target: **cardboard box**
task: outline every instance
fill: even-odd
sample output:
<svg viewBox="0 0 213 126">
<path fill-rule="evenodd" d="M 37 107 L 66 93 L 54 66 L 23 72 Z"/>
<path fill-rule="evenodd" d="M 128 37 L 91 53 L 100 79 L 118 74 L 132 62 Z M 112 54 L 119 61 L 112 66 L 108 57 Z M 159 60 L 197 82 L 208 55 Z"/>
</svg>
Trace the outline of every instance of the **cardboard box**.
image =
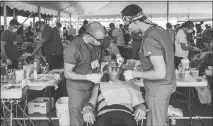
<svg viewBox="0 0 213 126">
<path fill-rule="evenodd" d="M 38 98 L 37 98 L 29 102 L 28 103 L 28 114 L 33 114 L 38 113 L 44 115 L 45 115 L 49 112 L 50 106 L 50 104 L 52 109 L 54 106 L 54 101 L 52 97 L 50 102 L 50 100 L 49 97 L 40 97 Z"/>
</svg>

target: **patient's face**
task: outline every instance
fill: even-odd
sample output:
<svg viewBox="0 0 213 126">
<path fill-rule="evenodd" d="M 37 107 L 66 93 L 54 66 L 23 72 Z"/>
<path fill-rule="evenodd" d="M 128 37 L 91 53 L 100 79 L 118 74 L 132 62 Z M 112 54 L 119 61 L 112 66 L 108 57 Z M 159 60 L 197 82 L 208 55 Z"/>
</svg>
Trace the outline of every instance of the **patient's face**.
<svg viewBox="0 0 213 126">
<path fill-rule="evenodd" d="M 108 66 L 108 71 L 107 72 L 110 77 L 117 77 L 115 78 L 119 79 L 121 71 L 121 68 L 118 67 L 118 63 L 116 61 L 112 61 L 108 64 L 107 68 Z"/>
</svg>

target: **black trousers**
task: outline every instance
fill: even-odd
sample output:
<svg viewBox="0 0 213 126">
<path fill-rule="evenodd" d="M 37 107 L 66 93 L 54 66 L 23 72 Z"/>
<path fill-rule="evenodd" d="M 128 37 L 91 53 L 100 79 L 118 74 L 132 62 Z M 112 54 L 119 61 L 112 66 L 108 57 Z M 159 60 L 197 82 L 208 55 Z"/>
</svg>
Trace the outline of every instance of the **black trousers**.
<svg viewBox="0 0 213 126">
<path fill-rule="evenodd" d="M 174 63 L 176 64 L 174 64 L 176 69 L 178 69 L 179 64 L 181 63 L 181 59 L 183 59 L 183 57 L 179 57 L 175 56 L 174 59 Z"/>
<path fill-rule="evenodd" d="M 47 58 L 49 65 L 49 70 L 56 69 L 62 69 L 64 65 L 64 63 L 63 54 L 59 55 L 55 55 L 53 52 L 52 54 L 50 54 Z"/>
<path fill-rule="evenodd" d="M 137 126 L 136 120 L 135 120 L 133 116 L 125 112 L 119 111 L 111 111 L 113 112 L 108 112 L 104 114 L 97 117 L 94 126 Z"/>
</svg>

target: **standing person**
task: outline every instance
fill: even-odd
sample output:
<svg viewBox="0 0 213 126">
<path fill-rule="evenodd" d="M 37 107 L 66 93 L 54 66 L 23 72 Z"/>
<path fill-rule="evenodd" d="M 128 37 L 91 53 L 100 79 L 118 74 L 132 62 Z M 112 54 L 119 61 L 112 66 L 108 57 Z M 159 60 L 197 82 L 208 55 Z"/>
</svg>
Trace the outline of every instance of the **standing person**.
<svg viewBox="0 0 213 126">
<path fill-rule="evenodd" d="M 192 50 L 196 51 L 200 51 L 200 49 L 196 47 L 189 44 L 188 43 L 187 38 L 187 34 L 189 34 L 193 32 L 194 24 L 192 21 L 188 21 L 184 23 L 183 23 L 180 28 L 175 38 L 175 68 L 177 69 L 180 63 L 181 63 L 181 59 L 186 58 L 188 58 L 189 51 L 193 51 Z"/>
<path fill-rule="evenodd" d="M 110 25 L 110 29 L 112 29 L 112 39 L 114 43 L 118 46 L 121 56 L 124 57 L 124 47 L 123 47 L 125 43 L 124 42 L 124 35 L 122 29 L 118 28 L 116 28 L 114 23 L 111 23 Z"/>
<path fill-rule="evenodd" d="M 12 19 L 9 23 L 9 26 L 7 30 L 3 31 L 3 32 L 1 36 L 1 52 L 3 56 L 4 60 L 5 59 L 8 66 L 8 69 L 17 69 L 18 65 L 19 52 L 18 51 L 17 46 L 15 46 L 16 40 L 16 34 L 15 34 L 17 31 L 19 27 L 19 24 L 17 20 L 16 19 Z"/>
<path fill-rule="evenodd" d="M 174 46 L 175 40 L 175 31 L 172 27 L 172 24 L 171 23 L 167 23 L 166 26 L 167 29 L 166 30 L 170 37 L 172 41 L 172 42 Z"/>
<path fill-rule="evenodd" d="M 69 99 L 69 103 L 70 122 L 71 126 L 83 126 L 84 124 L 82 112 L 83 107 L 87 101 L 90 95 L 93 88 L 94 84 L 100 83 L 100 82 L 102 75 L 98 73 L 97 73 L 99 65 L 99 61 L 100 47 L 99 47 L 104 38 L 105 38 L 106 32 L 104 28 L 100 23 L 96 22 L 92 22 L 87 25 L 86 30 L 86 31 L 82 36 L 78 36 L 74 38 L 72 42 L 68 44 L 64 51 L 64 72 L 65 76 L 67 79 L 67 90 Z"/>
<path fill-rule="evenodd" d="M 78 33 L 79 36 L 84 35 L 82 34 L 86 31 L 86 27 L 89 22 L 86 20 L 84 20 L 83 25 L 79 30 Z"/>
<path fill-rule="evenodd" d="M 73 39 L 76 35 L 76 29 L 72 26 L 74 25 L 70 25 L 70 27 L 68 27 L 68 36 L 67 40 L 72 41 Z"/>
<path fill-rule="evenodd" d="M 132 59 L 139 60 L 140 59 L 139 54 L 140 49 L 141 45 L 142 37 L 142 33 L 138 32 L 134 33 L 136 32 L 132 32 L 131 35 L 131 39 L 133 40 L 132 51 Z"/>
<path fill-rule="evenodd" d="M 27 42 L 33 42 L 33 37 L 34 39 L 35 35 L 32 31 L 32 27 L 30 25 L 27 29 L 27 31 L 25 35 L 26 37 Z"/>
<path fill-rule="evenodd" d="M 40 21 L 37 21 L 35 25 L 35 27 L 37 30 L 37 31 L 41 32 L 41 39 L 38 44 L 36 48 L 34 50 L 32 54 L 32 56 L 35 56 L 41 48 L 42 48 L 46 57 L 47 61 L 49 64 L 49 68 L 50 70 L 55 69 L 59 69 L 63 68 L 63 50 L 62 39 L 60 37 L 60 30 L 62 26 L 60 23 L 57 23 L 55 28 L 50 27 L 49 25 L 45 25 L 44 22 Z"/>
<path fill-rule="evenodd" d="M 169 102 L 171 94 L 175 91 L 176 87 L 176 78 L 174 66 L 174 52 L 173 45 L 169 36 L 166 31 L 162 28 L 151 22 L 143 13 L 142 9 L 137 5 L 133 4 L 129 5 L 122 10 L 122 18 L 125 24 L 129 24 L 130 31 L 138 32 L 142 32 L 143 36 L 139 56 L 140 54 L 140 59 L 143 70 L 143 72 L 138 72 L 130 70 L 124 71 L 125 80 L 129 80 L 135 78 L 140 78 L 144 79 L 144 85 L 146 92 L 145 96 L 145 100 L 148 106 L 149 112 L 148 111 L 146 126 L 165 126 L 167 117 L 168 109 Z"/>
<path fill-rule="evenodd" d="M 64 28 L 63 26 L 63 38 L 64 40 L 68 40 L 68 31 L 65 26 Z"/>
<path fill-rule="evenodd" d="M 130 34 L 128 30 L 128 26 L 125 25 L 123 29 L 124 31 L 124 41 L 126 45 L 128 45 L 130 40 Z"/>
<path fill-rule="evenodd" d="M 23 25 L 20 27 L 19 28 L 16 33 L 17 44 L 21 45 L 19 44 L 24 43 L 24 38 L 23 29 Z M 16 44 L 15 43 L 15 45 L 16 45 Z"/>
</svg>

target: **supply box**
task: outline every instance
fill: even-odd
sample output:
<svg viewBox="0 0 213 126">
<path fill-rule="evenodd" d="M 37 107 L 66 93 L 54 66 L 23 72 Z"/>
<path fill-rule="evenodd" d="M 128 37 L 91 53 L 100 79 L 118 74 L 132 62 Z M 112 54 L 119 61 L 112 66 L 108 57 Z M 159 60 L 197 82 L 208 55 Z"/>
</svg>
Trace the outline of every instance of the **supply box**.
<svg viewBox="0 0 213 126">
<path fill-rule="evenodd" d="M 37 114 L 35 113 L 40 114 L 41 114 L 45 116 L 49 111 L 50 108 L 49 107 L 53 108 L 54 106 L 54 101 L 52 97 L 51 99 L 51 103 L 50 100 L 48 97 L 40 97 L 38 98 L 37 98 L 29 102 L 28 103 L 28 114 L 32 115 L 33 114 Z"/>
</svg>

